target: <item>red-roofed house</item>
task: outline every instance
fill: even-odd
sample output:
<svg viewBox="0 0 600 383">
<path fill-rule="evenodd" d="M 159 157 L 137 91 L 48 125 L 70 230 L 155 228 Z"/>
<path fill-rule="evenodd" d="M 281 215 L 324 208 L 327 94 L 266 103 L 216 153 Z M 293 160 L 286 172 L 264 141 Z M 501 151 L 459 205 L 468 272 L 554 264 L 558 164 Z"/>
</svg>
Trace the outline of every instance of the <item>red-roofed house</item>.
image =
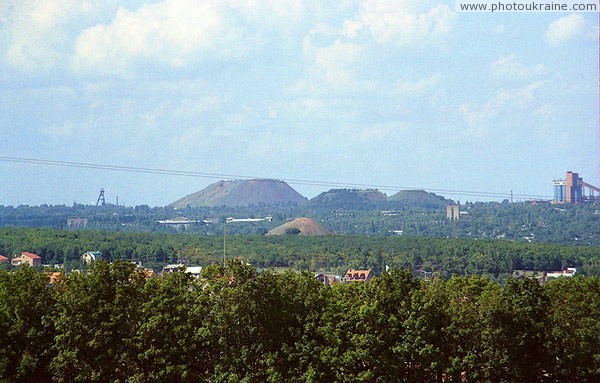
<svg viewBox="0 0 600 383">
<path fill-rule="evenodd" d="M 344 282 L 346 283 L 353 282 L 366 282 L 370 281 L 373 277 L 371 270 L 361 270 L 349 269 L 346 274 L 344 278 Z"/>
<path fill-rule="evenodd" d="M 24 264 L 28 264 L 31 266 L 37 265 L 41 265 L 41 257 L 36 254 L 28 252 L 23 252 L 22 251 L 21 256 L 13 258 L 10 263 L 14 266 L 19 266 Z"/>
<path fill-rule="evenodd" d="M 7 263 L 9 262 L 9 258 L 5 257 L 7 256 L 0 255 L 0 264 Z"/>
</svg>

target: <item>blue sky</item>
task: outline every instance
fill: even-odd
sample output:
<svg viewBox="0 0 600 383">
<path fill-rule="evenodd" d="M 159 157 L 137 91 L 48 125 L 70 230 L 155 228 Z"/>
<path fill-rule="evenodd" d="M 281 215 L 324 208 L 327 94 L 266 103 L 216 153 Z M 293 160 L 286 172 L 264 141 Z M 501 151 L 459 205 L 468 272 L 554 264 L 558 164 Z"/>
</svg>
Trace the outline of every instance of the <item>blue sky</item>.
<svg viewBox="0 0 600 383">
<path fill-rule="evenodd" d="M 246 1 L 233 0 L 95 1 L 74 0 L 46 1 L 7 0 L 0 4 L 0 156 L 29 158 L 277 178 L 424 188 L 434 190 L 466 190 L 551 196 L 553 178 L 563 177 L 567 170 L 578 171 L 587 182 L 598 183 L 598 21 L 595 13 L 455 13 L 454 1 L 422 0 L 313 2 L 300 0 Z M 112 203 L 116 197 L 124 204 L 162 206 L 217 180 L 0 162 L 0 205 L 95 203 L 100 187 Z M 291 184 L 302 194 L 310 198 L 329 187 Z M 446 194 L 463 201 L 485 198 Z"/>
</svg>

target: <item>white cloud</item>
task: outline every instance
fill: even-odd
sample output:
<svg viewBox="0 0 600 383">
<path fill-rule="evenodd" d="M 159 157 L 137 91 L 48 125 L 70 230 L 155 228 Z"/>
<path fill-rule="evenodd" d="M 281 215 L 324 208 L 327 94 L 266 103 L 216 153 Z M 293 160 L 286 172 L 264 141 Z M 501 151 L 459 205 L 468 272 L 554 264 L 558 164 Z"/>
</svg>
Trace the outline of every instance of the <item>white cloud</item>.
<svg viewBox="0 0 600 383">
<path fill-rule="evenodd" d="M 10 1 L 0 7 L 1 19 L 3 26 L 0 30 L 0 48 L 3 52 L 6 62 L 22 71 L 43 71 L 62 65 L 68 59 L 72 45 L 76 35 L 76 31 L 92 17 L 97 17 L 105 8 L 109 7 L 108 2 L 90 2 L 82 0 L 74 0 L 54 1 L 34 0 Z"/>
<path fill-rule="evenodd" d="M 277 38 L 283 34 L 289 34 L 301 21 L 306 13 L 300 0 L 277 1 L 259 1 L 223 0 L 208 1 L 188 0 L 165 0 L 160 2 L 143 6 L 135 11 L 120 7 L 110 24 L 98 24 L 83 31 L 77 41 L 72 65 L 75 70 L 84 71 L 98 71 L 110 74 L 127 75 L 133 73 L 138 64 L 147 62 L 174 67 L 188 67 L 204 60 L 227 60 L 241 58 L 268 39 Z"/>
<path fill-rule="evenodd" d="M 380 44 L 390 44 L 400 46 L 404 46 L 416 44 L 438 43 L 444 40 L 453 29 L 457 17 L 456 13 L 452 12 L 447 5 L 438 4 L 425 11 L 419 11 L 429 2 L 422 2 L 417 9 L 418 3 L 406 0 L 365 0 L 363 6 L 359 20 L 361 24 L 368 28 L 375 41 Z"/>
<path fill-rule="evenodd" d="M 213 56 L 227 57 L 239 54 L 240 47 L 235 44 L 239 41 L 240 31 L 226 22 L 216 3 L 210 2 L 200 3 L 190 0 L 167 0 L 163 2 L 145 6 L 136 11 L 129 11 L 123 8 L 118 10 L 112 23 L 108 25 L 97 25 L 83 31 L 77 41 L 73 63 L 74 68 L 80 70 L 101 71 L 107 73 L 125 74 L 139 60 L 148 60 L 167 64 L 175 67 L 187 65 L 197 55 L 203 54 Z"/>
<path fill-rule="evenodd" d="M 389 138 L 391 133 L 398 127 L 390 124 L 380 124 L 376 125 L 367 126 L 363 128 L 359 131 L 358 137 L 360 137 L 360 145 L 362 145 L 366 142 L 371 141 L 375 141 L 375 142 L 387 139 Z"/>
<path fill-rule="evenodd" d="M 388 50 L 397 51 L 398 48 L 417 47 L 440 44 L 451 34 L 457 16 L 447 6 L 430 1 L 418 2 L 407 0 L 366 0 L 361 2 L 357 13 L 344 15 L 340 23 L 329 24 L 321 23 L 312 28 L 303 40 L 304 72 L 302 78 L 288 89 L 293 93 L 329 94 L 334 93 L 371 93 L 379 89 L 390 90 L 389 84 L 384 75 L 365 70 L 377 56 Z M 439 79 L 430 78 L 417 83 L 398 84 L 397 89 L 391 89 L 393 93 L 401 92 L 418 93 L 429 87 Z"/>
<path fill-rule="evenodd" d="M 59 125 L 55 124 L 49 126 L 43 129 L 42 130 L 42 134 L 49 137 L 53 139 L 63 139 L 71 137 L 77 129 L 76 125 L 72 122 L 68 121 Z"/>
<path fill-rule="evenodd" d="M 482 107 L 478 109 L 464 103 L 460 108 L 460 111 L 466 121 L 471 125 L 480 124 L 488 121 L 503 113 L 509 113 L 513 114 L 518 111 L 532 111 L 533 114 L 539 113 L 539 107 L 536 108 L 536 101 L 535 92 L 547 83 L 546 81 L 539 81 L 528 84 L 524 87 L 508 90 L 504 90 L 499 92 Z"/>
<path fill-rule="evenodd" d="M 440 79 L 440 75 L 436 74 L 418 81 L 401 81 L 396 84 L 395 90 L 399 95 L 406 96 L 410 97 L 421 96 L 428 93 L 437 87 L 439 83 Z"/>
<path fill-rule="evenodd" d="M 303 39 L 304 71 L 304 77 L 291 86 L 290 90 L 294 93 L 317 93 L 344 92 L 369 89 L 373 85 L 366 81 L 361 81 L 357 79 L 355 63 L 361 61 L 365 53 L 365 47 L 352 42 L 344 41 L 339 37 L 335 37 L 334 41 L 329 44 L 320 44 L 321 39 L 331 39 L 332 31 L 325 26 L 319 26 Z"/>
<path fill-rule="evenodd" d="M 493 76 L 502 78 L 503 80 L 518 79 L 528 79 L 532 77 L 548 74 L 544 64 L 538 64 L 531 66 L 526 66 L 519 60 L 515 54 L 511 54 L 500 58 L 491 65 L 491 72 Z"/>
<path fill-rule="evenodd" d="M 578 37 L 582 37 L 584 35 L 586 27 L 586 22 L 584 17 L 580 14 L 571 14 L 571 15 L 558 19 L 550 24 L 546 32 L 546 40 L 552 44 L 560 44 L 574 39 Z"/>
<path fill-rule="evenodd" d="M 492 29 L 492 33 L 497 36 L 500 36 L 506 33 L 506 26 L 503 24 L 498 24 Z"/>
<path fill-rule="evenodd" d="M 3 33 L 8 43 L 4 51 L 6 61 L 15 67 L 23 70 L 42 69 L 50 67 L 60 60 L 61 53 L 57 46 L 56 38 L 60 39 L 60 28 L 67 18 L 73 2 L 31 1 L 25 1 L 21 3 L 15 2 L 10 8 L 12 12 L 3 16 L 5 26 Z"/>
</svg>

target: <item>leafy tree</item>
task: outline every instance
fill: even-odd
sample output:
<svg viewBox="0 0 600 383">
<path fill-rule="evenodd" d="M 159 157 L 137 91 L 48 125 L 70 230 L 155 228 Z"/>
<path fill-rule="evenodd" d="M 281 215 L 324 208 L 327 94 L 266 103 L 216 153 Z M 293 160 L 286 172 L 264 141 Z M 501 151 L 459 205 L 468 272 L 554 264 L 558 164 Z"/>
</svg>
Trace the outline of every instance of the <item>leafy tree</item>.
<svg viewBox="0 0 600 383">
<path fill-rule="evenodd" d="M 2 350 L 0 360 L 0 382 L 46 382 L 50 380 L 49 363 L 53 356 L 51 347 L 55 331 L 49 317 L 53 309 L 55 298 L 47 275 L 24 265 L 13 272 L 0 271 L 0 350 Z"/>
<path fill-rule="evenodd" d="M 198 374 L 205 374 L 208 368 L 203 356 L 206 352 L 202 340 L 202 321 L 201 310 L 194 310 L 194 306 L 200 302 L 195 298 L 201 287 L 191 274 L 181 271 L 153 278 L 144 284 L 142 293 L 145 298 L 141 305 L 141 316 L 140 323 L 134 338 L 134 349 L 138 351 L 135 371 L 130 372 L 129 380 L 144 382 L 193 382 L 198 380 Z"/>
<path fill-rule="evenodd" d="M 109 265 L 105 260 L 96 263 L 89 273 L 72 273 L 62 286 L 62 290 L 58 294 L 56 313 L 53 321 L 57 332 L 53 347 L 57 354 L 50 364 L 53 374 L 53 379 L 57 382 L 85 381 L 90 382 L 125 381 L 136 365 L 139 351 L 135 346 L 134 340 L 139 328 L 144 298 L 142 294 L 144 281 L 143 275 L 135 270 L 134 265 L 128 262 L 117 262 Z"/>
<path fill-rule="evenodd" d="M 600 315 L 600 281 L 597 277 L 591 278 L 576 277 L 571 279 L 561 278 L 550 281 L 545 288 L 550 301 L 548 309 L 551 322 L 550 343 L 555 365 L 554 381 L 561 382 L 597 382 L 600 378 Z"/>
</svg>

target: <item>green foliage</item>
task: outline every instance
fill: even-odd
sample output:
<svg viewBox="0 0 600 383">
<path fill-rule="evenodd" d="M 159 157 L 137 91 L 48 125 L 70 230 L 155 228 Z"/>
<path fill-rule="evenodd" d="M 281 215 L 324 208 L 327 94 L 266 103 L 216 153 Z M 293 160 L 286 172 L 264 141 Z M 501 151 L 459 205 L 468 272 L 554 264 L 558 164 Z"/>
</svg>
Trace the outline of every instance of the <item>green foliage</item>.
<svg viewBox="0 0 600 383">
<path fill-rule="evenodd" d="M 269 271 L 259 273 L 243 262 L 231 260 L 227 266 L 206 267 L 203 280 L 181 271 L 147 279 L 128 262 L 98 263 L 87 273 L 72 273 L 50 286 L 46 275 L 31 268 L 0 272 L 0 338 L 3 354 L 0 364 L 0 382 L 325 382 L 552 382 L 596 382 L 600 377 L 600 279 L 579 277 L 554 280 L 542 286 L 535 280 L 510 281 L 504 286 L 482 277 L 415 279 L 409 271 L 392 270 L 367 283 L 340 284 L 325 288 L 311 274 L 290 272 L 279 274 Z"/>
<path fill-rule="evenodd" d="M 499 240 L 447 239 L 406 237 L 328 236 L 315 237 L 295 236 L 247 236 L 233 235 L 227 237 L 227 255 L 242 259 L 259 268 L 284 267 L 315 271 L 334 271 L 341 274 L 349 268 L 370 268 L 377 274 L 384 270 L 386 265 L 395 268 L 407 268 L 417 272 L 436 272 L 447 278 L 453 275 L 486 275 L 495 278 L 504 277 L 517 269 L 536 270 L 559 270 L 564 267 L 578 267 L 578 272 L 587 275 L 600 275 L 600 247 L 511 242 Z M 158 271 L 166 264 L 183 260 L 204 266 L 222 263 L 223 251 L 223 239 L 215 236 L 173 235 L 154 233 L 125 233 L 90 231 L 73 232 L 51 229 L 0 228 L 0 246 L 6 254 L 17 254 L 23 251 L 31 251 L 41 255 L 44 264 L 63 263 L 67 270 L 81 268 L 80 255 L 86 251 L 99 250 L 108 261 L 127 260 L 139 262 Z"/>
<path fill-rule="evenodd" d="M 55 337 L 54 348 L 56 355 L 50 364 L 55 381 L 60 382 L 86 381 L 90 382 L 125 381 L 136 362 L 138 352 L 133 342 L 137 333 L 142 310 L 144 280 L 141 273 L 136 271 L 133 264 L 126 262 L 117 262 L 112 264 L 102 261 L 95 264 L 89 273 L 73 273 L 64 283 L 57 286 L 57 304 L 54 324 L 57 333 Z"/>
<path fill-rule="evenodd" d="M 421 191 L 404 191 L 395 196 L 401 200 L 385 199 L 383 194 L 372 190 L 333 190 L 316 197 L 307 204 L 256 205 L 237 208 L 213 207 L 174 209 L 170 207 L 118 207 L 110 204 L 103 207 L 79 205 L 68 206 L 0 206 L 0 227 L 42 227 L 67 228 L 66 223 L 68 218 L 78 217 L 88 219 L 86 230 L 106 230 L 122 232 L 151 232 L 223 236 L 223 223 L 227 217 L 258 217 L 273 216 L 272 221 L 228 225 L 228 234 L 261 235 L 292 218 L 309 217 L 319 222 L 329 230 L 339 234 L 363 234 L 385 236 L 394 235 L 448 238 L 502 239 L 521 242 L 600 245 L 600 222 L 599 205 L 594 203 L 555 205 L 544 201 L 510 203 L 486 202 L 466 203 L 461 206 L 460 221 L 447 221 L 445 208 L 449 200 Z M 186 227 L 171 227 L 159 224 L 158 220 L 171 219 L 178 216 L 184 216 L 197 222 Z M 76 257 L 81 248 L 73 247 L 67 257 Z M 588 266 L 596 269 L 600 268 L 597 263 Z M 156 253 L 156 257 L 165 257 L 163 253 Z M 51 245 L 46 251 L 52 253 Z M 0 245 L 0 254 L 4 251 Z"/>
<path fill-rule="evenodd" d="M 52 314 L 55 307 L 55 296 L 48 286 L 48 276 L 29 267 L 22 267 L 14 272 L 0 271 L 0 348 L 1 352 L 0 361 L 0 382 L 44 382 L 49 380 L 49 373 L 48 366 L 54 355 L 51 347 L 55 331 L 52 322 L 49 318 Z"/>
<path fill-rule="evenodd" d="M 299 235 L 301 232 L 301 230 L 297 228 L 289 228 L 285 230 L 285 234 L 288 235 Z"/>
<path fill-rule="evenodd" d="M 550 328 L 548 343 L 551 352 L 555 357 L 557 381 L 570 383 L 581 382 L 592 382 L 600 376 L 600 313 L 600 280 L 596 278 L 584 278 L 578 277 L 573 279 L 558 279 L 550 281 L 545 289 L 551 302 L 549 314 Z"/>
</svg>

